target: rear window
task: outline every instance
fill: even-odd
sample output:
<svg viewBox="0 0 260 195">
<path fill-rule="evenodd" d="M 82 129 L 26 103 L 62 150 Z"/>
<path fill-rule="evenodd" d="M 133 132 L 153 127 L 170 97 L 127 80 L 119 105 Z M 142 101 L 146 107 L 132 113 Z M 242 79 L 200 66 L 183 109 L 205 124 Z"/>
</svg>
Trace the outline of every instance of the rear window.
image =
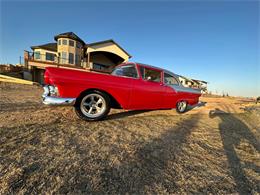
<svg viewBox="0 0 260 195">
<path fill-rule="evenodd" d="M 174 76 L 170 75 L 171 74 L 164 73 L 164 83 L 168 85 L 178 85 L 179 84 L 177 80 Z"/>
</svg>

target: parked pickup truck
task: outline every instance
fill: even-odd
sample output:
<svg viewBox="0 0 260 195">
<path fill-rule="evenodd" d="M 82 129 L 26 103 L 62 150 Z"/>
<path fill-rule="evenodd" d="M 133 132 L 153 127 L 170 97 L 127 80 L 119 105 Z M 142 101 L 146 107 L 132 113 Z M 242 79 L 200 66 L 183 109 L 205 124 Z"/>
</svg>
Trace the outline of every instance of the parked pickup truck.
<svg viewBox="0 0 260 195">
<path fill-rule="evenodd" d="M 187 106 L 197 104 L 201 95 L 200 90 L 185 87 L 180 83 L 175 74 L 169 71 L 148 65 L 137 63 L 129 63 L 129 62 L 117 66 L 112 72 L 111 74 L 106 74 L 61 68 L 47 67 L 45 73 L 45 81 L 44 92 L 42 96 L 44 104 L 51 105 L 70 105 L 75 107 L 76 114 L 82 119 L 89 121 L 99 120 L 104 118 L 109 112 L 111 108 L 120 108 L 128 110 L 143 110 L 166 109 L 176 108 L 177 112 L 182 113 L 187 110 Z"/>
</svg>

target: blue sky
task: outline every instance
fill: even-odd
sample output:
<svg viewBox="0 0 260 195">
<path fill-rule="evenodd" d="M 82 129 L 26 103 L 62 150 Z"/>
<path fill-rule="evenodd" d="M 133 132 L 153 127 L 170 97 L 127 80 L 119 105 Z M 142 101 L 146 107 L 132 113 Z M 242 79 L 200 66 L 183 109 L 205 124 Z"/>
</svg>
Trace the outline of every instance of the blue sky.
<svg viewBox="0 0 260 195">
<path fill-rule="evenodd" d="M 0 43 L 0 63 L 17 63 L 24 50 L 29 50 L 31 46 L 54 41 L 54 35 L 64 32 L 73 31 L 86 42 L 94 42 L 112 38 L 117 42 L 134 57 L 130 60 L 150 64 L 168 69 L 176 73 L 197 79 L 209 81 L 209 90 L 220 93 L 224 92 L 238 96 L 260 96 L 260 69 L 259 50 L 260 40 L 259 1 L 223 1 L 123 1 L 101 1 L 97 2 L 91 1 L 34 1 L 0 1 L 1 10 Z"/>
</svg>

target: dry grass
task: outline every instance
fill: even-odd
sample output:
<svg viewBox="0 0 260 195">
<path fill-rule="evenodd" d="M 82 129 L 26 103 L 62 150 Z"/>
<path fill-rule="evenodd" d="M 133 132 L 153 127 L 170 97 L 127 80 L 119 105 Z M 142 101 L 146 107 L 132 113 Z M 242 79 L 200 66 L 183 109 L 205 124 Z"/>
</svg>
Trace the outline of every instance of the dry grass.
<svg viewBox="0 0 260 195">
<path fill-rule="evenodd" d="M 105 121 L 88 123 L 80 120 L 75 116 L 72 108 L 51 108 L 43 106 L 40 101 L 42 91 L 39 87 L 9 84 L 0 84 L 0 194 L 11 193 L 31 193 L 35 194 L 44 193 L 71 193 L 76 194 L 80 193 L 133 194 L 149 193 L 153 194 L 194 193 L 228 193 L 255 194 L 260 193 L 260 112 L 259 107 L 252 107 L 253 103 L 243 102 L 239 100 L 220 98 L 202 98 L 206 105 L 194 109 L 183 115 L 177 115 L 174 110 L 153 111 L 147 112 L 114 110 Z M 250 109 L 244 110 L 245 105 Z"/>
</svg>

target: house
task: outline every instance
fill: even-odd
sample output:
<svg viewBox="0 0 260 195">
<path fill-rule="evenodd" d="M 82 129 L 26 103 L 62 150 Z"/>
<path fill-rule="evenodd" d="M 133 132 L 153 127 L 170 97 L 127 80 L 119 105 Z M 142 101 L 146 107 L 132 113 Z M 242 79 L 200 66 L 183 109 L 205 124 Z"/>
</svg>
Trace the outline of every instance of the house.
<svg viewBox="0 0 260 195">
<path fill-rule="evenodd" d="M 22 71 L 22 67 L 13 65 L 11 64 L 0 64 L 0 71 L 1 75 L 3 72 L 3 74 L 13 72 L 18 72 Z"/>
<path fill-rule="evenodd" d="M 188 87 L 193 88 L 200 89 L 202 93 L 208 93 L 207 86 L 208 82 L 202 80 L 190 79 L 186 77 L 179 75 L 177 75 L 178 78 L 180 82 L 184 87 Z"/>
<path fill-rule="evenodd" d="M 186 77 L 179 75 L 177 75 L 180 82 L 183 86 L 188 87 L 192 87 L 194 85 L 194 81 Z"/>
<path fill-rule="evenodd" d="M 44 69 L 49 66 L 60 67 L 64 67 L 68 68 L 85 70 L 90 71 L 109 72 L 117 65 L 123 62 L 128 61 L 131 55 L 127 52 L 118 44 L 113 40 L 111 39 L 103 41 L 91 43 L 87 43 L 84 41 L 73 32 L 68 32 L 60 34 L 54 36 L 55 42 L 43 44 L 44 45 L 31 46 L 32 52 L 26 51 L 24 53 L 24 65 L 32 75 L 32 80 L 43 84 Z"/>
<path fill-rule="evenodd" d="M 192 80 L 195 84 L 195 86 L 200 89 L 201 89 L 201 92 L 205 94 L 206 93 L 208 93 L 207 86 L 208 82 L 201 80 L 192 79 Z"/>
</svg>

